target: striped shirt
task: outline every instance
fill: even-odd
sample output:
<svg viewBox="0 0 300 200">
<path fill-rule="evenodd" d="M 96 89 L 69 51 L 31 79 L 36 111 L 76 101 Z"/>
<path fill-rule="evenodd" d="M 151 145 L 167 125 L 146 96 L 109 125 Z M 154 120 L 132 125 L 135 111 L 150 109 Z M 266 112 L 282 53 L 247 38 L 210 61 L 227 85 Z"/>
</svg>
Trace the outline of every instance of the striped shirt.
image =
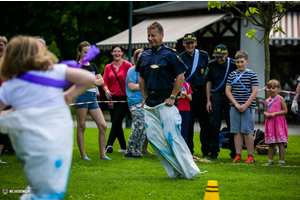
<svg viewBox="0 0 300 200">
<path fill-rule="evenodd" d="M 259 86 L 259 82 L 256 73 L 249 69 L 246 70 L 248 71 L 244 73 L 240 79 L 241 83 L 238 81 L 237 81 L 232 85 L 231 85 L 234 80 L 238 77 L 239 77 L 241 73 L 237 70 L 234 71 L 229 74 L 226 85 L 230 85 L 233 87 L 232 88 L 231 92 L 236 101 L 241 105 L 245 104 L 252 93 L 252 86 Z M 255 98 L 254 100 L 249 107 L 254 108 L 256 104 Z M 230 106 L 235 106 L 231 103 L 233 102 L 230 102 Z M 247 91 L 250 89 L 251 91 Z M 242 85 L 243 83 L 244 87 Z"/>
</svg>

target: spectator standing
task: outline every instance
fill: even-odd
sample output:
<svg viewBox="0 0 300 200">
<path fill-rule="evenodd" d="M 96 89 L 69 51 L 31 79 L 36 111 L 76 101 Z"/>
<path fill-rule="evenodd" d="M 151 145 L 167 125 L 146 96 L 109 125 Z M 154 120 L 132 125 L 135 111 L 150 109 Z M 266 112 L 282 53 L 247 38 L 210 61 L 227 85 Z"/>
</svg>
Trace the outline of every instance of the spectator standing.
<svg viewBox="0 0 300 200">
<path fill-rule="evenodd" d="M 267 164 L 269 165 L 274 164 L 273 158 L 274 154 L 274 147 L 276 143 L 279 148 L 279 160 L 278 165 L 284 165 L 285 163 L 284 159 L 285 153 L 285 149 L 284 144 L 288 143 L 288 133 L 287 124 L 286 120 L 284 116 L 288 111 L 285 99 L 279 95 L 280 88 L 281 89 L 279 81 L 273 79 L 268 82 L 267 86 L 270 96 L 265 102 L 264 110 L 264 114 L 266 118 L 265 123 L 265 143 L 269 145 L 268 153 L 269 159 Z"/>
<path fill-rule="evenodd" d="M 177 97 L 178 101 L 178 109 L 182 119 L 181 128 L 181 134 L 185 141 L 188 146 L 188 128 L 190 117 L 190 101 L 192 101 L 192 96 L 193 92 L 191 88 L 191 86 L 189 82 L 184 81 L 183 84 L 183 85 L 180 91 L 180 95 Z"/>
<path fill-rule="evenodd" d="M 92 103 L 90 104 L 73 105 L 75 109 L 76 114 L 77 124 L 77 142 L 81 155 L 81 159 L 89 161 L 91 160 L 86 154 L 84 147 L 84 133 L 86 125 L 86 116 L 88 112 L 96 123 L 99 130 L 98 138 L 100 153 L 100 159 L 110 160 L 105 153 L 106 131 L 107 126 L 102 112 L 98 104 L 99 103 Z M 78 97 L 74 99 L 74 103 L 79 103 L 97 101 L 96 97 L 98 92 L 98 86 L 102 86 L 104 82 L 102 76 L 101 76 L 97 67 L 94 63 L 88 62 L 82 65 L 82 69 L 86 70 L 93 74 L 96 78 L 94 83 L 90 87 L 90 88 Z M 80 64 L 86 53 L 91 47 L 91 46 L 87 41 L 83 41 L 78 45 L 77 50 L 77 57 L 76 61 Z"/>
<path fill-rule="evenodd" d="M 114 60 L 112 63 L 107 64 L 105 68 L 103 77 L 104 83 L 102 87 L 108 100 L 112 99 L 114 101 L 127 101 L 126 90 L 126 76 L 127 72 L 132 65 L 131 63 L 122 59 L 124 53 L 124 49 L 119 45 L 114 45 L 111 50 L 111 54 Z M 107 141 L 106 150 L 107 153 L 113 153 L 113 145 L 117 137 L 121 148 L 118 152 L 126 152 L 126 144 L 124 134 L 122 127 L 122 122 L 125 117 L 129 111 L 128 104 L 126 103 L 115 103 L 110 111 L 111 122 L 112 124 L 110 133 Z"/>
<path fill-rule="evenodd" d="M 243 142 L 244 138 L 247 149 L 248 156 L 245 163 L 251 163 L 255 161 L 253 156 L 254 140 L 253 138 L 254 126 L 255 105 L 256 105 L 255 99 L 257 95 L 259 83 L 256 74 L 251 70 L 246 68 L 249 62 L 248 55 L 246 51 L 241 50 L 237 52 L 235 56 L 236 64 L 238 69 L 230 73 L 227 80 L 226 87 L 226 94 L 229 100 L 231 101 L 230 106 L 231 106 L 230 111 L 230 133 L 234 135 L 234 140 L 236 152 L 236 156 L 233 162 L 237 162 L 242 161 L 242 155 L 241 157 Z"/>
<path fill-rule="evenodd" d="M 237 68 L 234 60 L 228 57 L 229 53 L 226 46 L 222 44 L 218 44 L 214 49 L 213 56 L 216 58 L 209 62 L 209 71 L 207 77 L 206 89 L 207 99 L 206 109 L 210 114 L 210 124 L 211 128 L 210 141 L 210 159 L 215 160 L 218 156 L 218 152 L 220 152 L 219 143 L 219 133 L 220 131 L 223 112 L 224 112 L 225 116 L 226 123 L 229 131 L 230 129 L 230 117 L 229 113 L 230 107 L 230 102 L 225 93 L 226 80 L 229 74 Z M 234 142 L 233 135 L 229 134 L 229 148 L 231 151 L 230 155 L 233 160 L 235 156 Z"/>
<path fill-rule="evenodd" d="M 146 137 L 145 127 L 144 112 L 144 108 L 142 107 L 141 106 L 143 98 L 142 97 L 139 86 L 139 73 L 135 71 L 135 67 L 143 50 L 144 49 L 138 49 L 134 52 L 133 56 L 134 60 L 134 66 L 129 69 L 127 73 L 126 80 L 126 87 L 127 99 L 130 112 L 133 119 L 134 127 L 133 131 L 129 137 L 126 150 L 125 155 L 124 157 L 133 158 L 137 158 L 142 157 L 139 155 Z"/>
<path fill-rule="evenodd" d="M 197 39 L 194 33 L 188 33 L 184 35 L 183 41 L 183 45 L 185 49 L 180 55 L 180 56 L 188 68 L 185 74 L 185 81 L 189 82 L 193 91 L 192 98 L 190 102 L 190 118 L 188 128 L 188 145 L 190 150 L 193 155 L 194 151 L 194 127 L 195 119 L 198 118 L 201 129 L 200 131 L 200 135 L 201 149 L 203 156 L 209 156 L 209 138 L 210 132 L 209 119 L 209 115 L 206 109 L 206 100 L 207 102 L 205 85 L 206 83 L 206 78 L 208 71 L 208 63 L 210 59 L 208 53 L 202 50 L 195 49 L 197 45 Z"/>
</svg>

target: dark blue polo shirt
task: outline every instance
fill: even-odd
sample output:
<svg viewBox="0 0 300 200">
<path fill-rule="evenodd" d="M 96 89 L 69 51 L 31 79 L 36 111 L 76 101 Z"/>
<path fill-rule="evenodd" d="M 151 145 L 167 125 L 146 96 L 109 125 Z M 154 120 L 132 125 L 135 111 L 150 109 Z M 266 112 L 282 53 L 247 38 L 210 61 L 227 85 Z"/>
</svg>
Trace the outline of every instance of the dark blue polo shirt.
<svg viewBox="0 0 300 200">
<path fill-rule="evenodd" d="M 196 87 L 197 86 L 205 86 L 206 82 L 206 78 L 208 71 L 208 63 L 210 59 L 208 53 L 202 50 L 199 50 L 199 58 L 197 67 L 195 71 L 191 77 L 186 81 L 190 83 L 192 88 Z M 184 51 L 184 52 L 181 53 L 180 56 L 188 68 L 188 69 L 185 74 L 185 78 L 187 78 L 190 74 L 193 67 L 193 64 L 194 58 Z"/>
<path fill-rule="evenodd" d="M 176 50 L 162 44 L 154 49 L 150 48 L 142 52 L 138 63 L 135 70 L 141 74 L 139 75 L 145 79 L 145 87 L 149 90 L 165 90 L 172 89 L 176 78 L 179 74 L 183 73 L 187 68 L 185 64 L 184 64 Z"/>
<path fill-rule="evenodd" d="M 207 81 L 211 81 L 212 83 L 212 87 L 210 88 L 214 89 L 218 87 L 222 82 L 224 78 L 226 72 L 227 66 L 227 62 L 226 60 L 226 64 L 222 66 L 218 64 L 217 60 L 216 59 L 212 59 L 214 60 L 209 61 L 208 68 L 209 66 L 209 71 L 207 75 Z M 235 60 L 230 58 L 230 64 L 228 72 L 225 80 L 222 86 L 216 91 L 214 92 L 223 93 L 225 92 L 226 82 L 229 74 L 233 71 L 237 69 L 235 62 Z"/>
</svg>

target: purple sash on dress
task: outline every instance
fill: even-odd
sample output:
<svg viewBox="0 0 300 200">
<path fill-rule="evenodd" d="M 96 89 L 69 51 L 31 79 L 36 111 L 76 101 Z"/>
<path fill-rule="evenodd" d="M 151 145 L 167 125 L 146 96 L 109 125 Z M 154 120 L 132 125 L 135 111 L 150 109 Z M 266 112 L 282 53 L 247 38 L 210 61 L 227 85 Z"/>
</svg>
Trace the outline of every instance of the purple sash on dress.
<svg viewBox="0 0 300 200">
<path fill-rule="evenodd" d="M 17 78 L 30 82 L 47 86 L 58 87 L 60 88 L 72 85 L 73 84 L 69 82 L 64 80 L 59 80 L 41 76 L 36 75 L 26 72 L 18 76 L 17 77 Z M 59 64 L 65 64 L 69 66 L 70 67 L 77 68 L 81 68 L 83 64 L 90 61 L 96 56 L 100 53 L 100 51 L 95 45 L 91 45 L 91 48 L 88 50 L 81 63 L 77 63 L 77 61 L 73 60 L 63 61 Z"/>
</svg>

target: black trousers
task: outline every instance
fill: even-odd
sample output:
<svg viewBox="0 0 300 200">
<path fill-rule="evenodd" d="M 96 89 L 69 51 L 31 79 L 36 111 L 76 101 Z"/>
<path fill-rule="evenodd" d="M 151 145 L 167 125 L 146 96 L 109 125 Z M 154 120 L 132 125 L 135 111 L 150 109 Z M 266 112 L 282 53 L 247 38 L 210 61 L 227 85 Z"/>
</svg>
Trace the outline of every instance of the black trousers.
<svg viewBox="0 0 300 200">
<path fill-rule="evenodd" d="M 109 145 L 113 146 L 114 141 L 115 143 L 116 138 L 118 139 L 121 149 L 126 149 L 126 143 L 122 126 L 122 122 L 126 116 L 128 112 L 128 104 L 126 103 L 114 103 L 114 108 L 110 110 L 111 123 L 112 123 L 111 129 L 107 143 L 107 145 Z M 113 97 L 113 100 L 116 101 L 127 101 L 127 97 L 126 96 L 124 97 Z"/>
<path fill-rule="evenodd" d="M 190 114 L 190 118 L 188 132 L 188 146 L 192 154 L 194 153 L 194 144 L 193 140 L 194 136 L 194 127 L 195 119 L 198 118 L 201 130 L 200 129 L 200 134 L 201 150 L 203 154 L 204 155 L 208 155 L 209 151 L 209 138 L 210 132 L 209 119 L 209 115 L 207 111 L 206 110 L 206 101 L 207 103 L 206 96 L 206 90 L 207 89 L 203 88 L 196 91 L 193 90 L 192 99 L 190 103 L 190 107 L 191 109 Z"/>
<path fill-rule="evenodd" d="M 216 155 L 219 151 L 220 153 L 219 144 L 219 135 L 223 112 L 224 112 L 225 116 L 226 123 L 229 131 L 229 149 L 231 150 L 231 154 L 235 155 L 234 138 L 234 134 L 230 134 L 230 113 L 229 115 L 230 107 L 230 102 L 225 93 L 212 93 L 211 95 L 212 111 L 209 116 L 210 116 L 210 122 L 212 133 L 211 131 L 210 138 L 210 152 Z"/>
</svg>

